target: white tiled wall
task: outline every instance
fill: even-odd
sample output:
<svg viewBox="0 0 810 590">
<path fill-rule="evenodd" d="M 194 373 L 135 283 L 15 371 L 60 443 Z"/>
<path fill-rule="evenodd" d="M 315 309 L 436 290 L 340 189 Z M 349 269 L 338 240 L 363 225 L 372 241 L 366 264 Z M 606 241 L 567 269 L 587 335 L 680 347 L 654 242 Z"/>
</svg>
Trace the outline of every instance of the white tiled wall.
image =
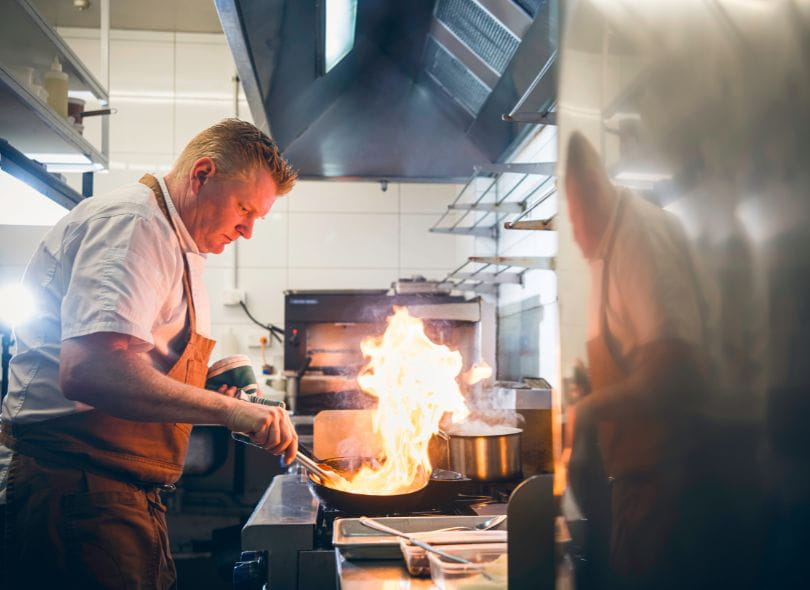
<svg viewBox="0 0 810 590">
<path fill-rule="evenodd" d="M 258 356 L 258 349 L 247 346 L 256 332 L 241 308 L 223 306 L 223 290 L 235 285 L 246 291 L 250 310 L 259 320 L 283 325 L 283 290 L 290 289 L 386 288 L 397 278 L 418 273 L 438 280 L 472 254 L 473 238 L 432 234 L 427 231 L 461 188 L 455 185 L 391 183 L 384 193 L 377 182 L 300 182 L 291 194 L 279 199 L 267 218 L 256 225 L 253 238 L 228 247 L 223 254 L 209 257 L 206 276 L 212 307 L 212 331 L 219 342 L 215 356 L 240 352 Z M 96 175 L 96 194 L 138 179 L 146 171 L 167 171 L 181 148 L 196 132 L 226 116 L 234 116 L 233 61 L 223 35 L 112 31 L 111 39 L 110 104 L 119 110 L 110 121 L 111 141 L 110 172 Z M 46 227 L 0 227 L 0 278 L 17 279 Z M 97 31 L 62 28 L 61 33 L 83 61 L 98 75 L 99 51 Z M 99 120 L 86 119 L 85 136 L 98 142 Z M 239 116 L 250 120 L 249 108 L 242 99 Z M 281 352 L 276 344 L 270 351 L 270 359 Z M 75 187 L 80 179 L 71 178 Z"/>
</svg>

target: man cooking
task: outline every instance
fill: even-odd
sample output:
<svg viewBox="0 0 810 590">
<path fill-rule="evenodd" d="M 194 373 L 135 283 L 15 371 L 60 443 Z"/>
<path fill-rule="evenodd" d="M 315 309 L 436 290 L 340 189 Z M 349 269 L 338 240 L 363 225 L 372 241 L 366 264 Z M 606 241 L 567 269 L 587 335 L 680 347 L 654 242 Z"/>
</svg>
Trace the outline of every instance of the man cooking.
<svg viewBox="0 0 810 590">
<path fill-rule="evenodd" d="M 577 131 L 570 138 L 567 151 L 565 188 L 574 237 L 590 267 L 592 280 L 587 351 L 593 392 L 572 407 L 578 433 L 595 426 L 601 460 L 610 484 L 610 568 L 613 588 L 694 588 L 706 583 L 705 555 L 701 555 L 703 506 L 697 491 L 700 474 L 695 457 L 701 434 L 698 410 L 707 393 L 707 308 L 693 259 L 681 226 L 673 216 L 626 190 L 613 186 L 594 147 Z"/>
<path fill-rule="evenodd" d="M 82 202 L 54 226 L 43 239 L 26 269 L 24 283 L 35 292 L 41 311 L 39 319 L 17 329 L 18 352 L 11 362 L 9 394 L 3 404 L 2 442 L 14 452 L 0 475 L 0 486 L 6 494 L 5 539 L 2 569 L 4 587 L 165 588 L 175 585 L 175 571 L 169 549 L 161 490 L 170 489 L 181 474 L 192 424 L 218 424 L 247 435 L 255 443 L 291 462 L 298 446 L 295 431 L 284 409 L 240 401 L 233 388 L 212 392 L 203 388 L 213 342 L 209 337 L 209 309 L 201 271 L 207 253 L 220 254 L 229 242 L 252 235 L 254 223 L 269 212 L 277 197 L 290 191 L 297 177 L 269 137 L 249 123 L 229 118 L 201 132 L 186 146 L 168 175 L 144 175 L 139 182 Z"/>
</svg>

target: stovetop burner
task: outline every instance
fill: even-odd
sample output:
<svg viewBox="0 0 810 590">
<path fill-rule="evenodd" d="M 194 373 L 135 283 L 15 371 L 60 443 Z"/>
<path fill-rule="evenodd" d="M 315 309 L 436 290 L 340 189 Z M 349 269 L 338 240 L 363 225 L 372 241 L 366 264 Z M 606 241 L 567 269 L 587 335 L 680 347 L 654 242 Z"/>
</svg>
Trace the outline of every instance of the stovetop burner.
<svg viewBox="0 0 810 590">
<path fill-rule="evenodd" d="M 504 483 L 474 483 L 468 489 L 469 493 L 458 494 L 450 504 L 441 508 L 426 510 L 403 512 L 353 514 L 345 511 L 332 508 L 322 503 L 318 507 L 315 529 L 314 545 L 316 549 L 323 549 L 328 550 L 333 548 L 332 544 L 334 521 L 339 518 L 358 518 L 362 516 L 375 517 L 461 515 L 474 515 L 478 513 L 476 509 L 488 504 L 499 503 L 505 503 L 518 483 L 512 482 Z"/>
</svg>

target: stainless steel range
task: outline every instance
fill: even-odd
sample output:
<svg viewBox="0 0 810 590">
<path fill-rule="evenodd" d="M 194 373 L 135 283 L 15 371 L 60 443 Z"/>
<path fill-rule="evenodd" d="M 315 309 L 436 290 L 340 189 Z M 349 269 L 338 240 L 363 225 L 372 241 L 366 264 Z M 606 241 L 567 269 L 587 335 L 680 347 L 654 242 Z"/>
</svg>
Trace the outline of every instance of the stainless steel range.
<svg viewBox="0 0 810 590">
<path fill-rule="evenodd" d="M 234 590 L 261 588 L 272 589 L 323 590 L 342 588 L 339 563 L 347 570 L 346 561 L 332 545 L 333 525 L 337 518 L 357 516 L 329 508 L 318 501 L 308 486 L 305 474 L 288 473 L 275 478 L 242 530 L 242 561 L 235 565 Z M 475 515 L 510 514 L 510 550 L 514 547 L 514 566 L 510 552 L 510 568 L 520 580 L 533 580 L 536 585 L 523 585 L 524 589 L 542 587 L 543 574 L 537 574 L 537 568 L 544 567 L 545 576 L 549 578 L 549 563 L 553 563 L 553 524 L 556 510 L 551 491 L 551 475 L 543 475 L 521 482 L 511 482 L 470 484 L 450 505 L 409 515 Z M 401 514 L 370 516 L 391 516 Z"/>
<path fill-rule="evenodd" d="M 302 589 L 300 590 L 338 588 L 335 551 L 332 545 L 333 523 L 336 518 L 358 516 L 333 509 L 319 502 L 308 486 L 305 474 L 291 473 L 276 476 L 242 530 L 242 550 L 253 554 L 243 556 L 245 562 L 255 562 L 236 567 L 262 577 L 268 588 Z M 494 484 L 475 484 L 467 481 L 462 492 L 448 505 L 414 513 L 407 515 L 474 514 L 503 513 L 509 496 L 519 481 Z M 374 516 L 405 515 L 399 513 L 372 515 Z"/>
</svg>

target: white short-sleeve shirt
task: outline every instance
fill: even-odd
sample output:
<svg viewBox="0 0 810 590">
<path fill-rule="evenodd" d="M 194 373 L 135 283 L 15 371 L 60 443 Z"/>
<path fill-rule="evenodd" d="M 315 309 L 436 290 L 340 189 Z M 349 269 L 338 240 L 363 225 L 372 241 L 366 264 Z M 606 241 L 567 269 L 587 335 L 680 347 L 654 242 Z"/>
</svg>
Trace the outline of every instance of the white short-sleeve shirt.
<svg viewBox="0 0 810 590">
<path fill-rule="evenodd" d="M 3 403 L 2 418 L 3 422 L 30 423 L 93 409 L 88 405 L 66 399 L 59 388 L 59 359 L 62 340 L 102 332 L 114 332 L 129 335 L 136 339 L 134 348 L 158 370 L 167 373 L 185 347 L 187 324 L 187 305 L 183 291 L 183 252 L 188 262 L 197 318 L 197 331 L 207 337 L 210 332 L 209 300 L 203 279 L 205 255 L 200 253 L 178 213 L 163 180 L 159 179 L 177 235 L 160 209 L 151 189 L 139 183 L 124 186 L 110 193 L 84 200 L 54 226 L 43 239 L 26 268 L 23 281 L 35 296 L 38 316 L 15 330 L 17 350 L 10 364 L 9 391 Z M 11 452 L 0 444 L 0 504 L 5 503 L 5 485 Z"/>
<path fill-rule="evenodd" d="M 102 332 L 115 332 L 136 338 L 134 348 L 161 372 L 167 372 L 182 352 L 185 342 L 187 306 L 183 293 L 183 251 L 189 261 L 199 332 L 206 336 L 209 331 L 208 300 L 202 279 L 204 255 L 200 254 L 177 213 L 164 185 L 167 204 L 180 238 L 179 242 L 150 189 L 136 182 L 107 194 L 84 200 L 49 231 L 29 262 L 22 281 L 34 293 L 39 311 L 37 318 L 16 329 L 17 351 L 11 362 L 8 394 L 3 405 L 3 421 L 30 423 L 90 409 L 87 405 L 64 398 L 59 387 L 59 358 L 62 340 Z"/>
<path fill-rule="evenodd" d="M 678 220 L 672 215 L 626 190 L 619 189 L 620 195 L 597 253 L 590 263 L 592 282 L 589 315 L 589 337 L 594 337 L 600 330 L 602 307 L 606 307 L 608 331 L 623 358 L 629 362 L 638 349 L 653 342 L 672 338 L 699 345 L 703 342 L 705 313 L 702 300 L 703 294 L 697 281 L 691 250 Z M 608 269 L 607 293 L 603 293 L 603 274 Z M 617 216 L 620 201 L 624 210 Z M 613 240 L 612 250 L 608 255 L 607 248 Z"/>
</svg>

